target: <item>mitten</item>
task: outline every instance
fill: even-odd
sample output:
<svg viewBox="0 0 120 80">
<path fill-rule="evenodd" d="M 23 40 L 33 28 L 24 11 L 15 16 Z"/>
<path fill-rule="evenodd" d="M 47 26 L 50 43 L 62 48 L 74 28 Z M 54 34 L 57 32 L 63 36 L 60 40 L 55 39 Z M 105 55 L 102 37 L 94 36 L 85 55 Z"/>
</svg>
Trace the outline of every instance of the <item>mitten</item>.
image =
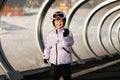
<svg viewBox="0 0 120 80">
<path fill-rule="evenodd" d="M 48 63 L 47 59 L 44 59 L 44 63 L 47 64 Z"/>
<path fill-rule="evenodd" d="M 66 37 L 69 35 L 69 30 L 68 29 L 64 29 L 63 36 Z"/>
</svg>

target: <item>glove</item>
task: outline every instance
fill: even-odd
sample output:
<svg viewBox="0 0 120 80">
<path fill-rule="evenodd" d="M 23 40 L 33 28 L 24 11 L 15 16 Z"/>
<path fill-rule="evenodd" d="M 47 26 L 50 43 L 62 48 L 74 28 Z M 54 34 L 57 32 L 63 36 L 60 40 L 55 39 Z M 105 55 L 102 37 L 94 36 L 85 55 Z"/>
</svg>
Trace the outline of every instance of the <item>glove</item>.
<svg viewBox="0 0 120 80">
<path fill-rule="evenodd" d="M 69 30 L 68 29 L 64 29 L 63 36 L 66 37 L 69 35 Z"/>
<path fill-rule="evenodd" d="M 47 64 L 48 63 L 47 59 L 44 59 L 44 63 Z"/>
</svg>

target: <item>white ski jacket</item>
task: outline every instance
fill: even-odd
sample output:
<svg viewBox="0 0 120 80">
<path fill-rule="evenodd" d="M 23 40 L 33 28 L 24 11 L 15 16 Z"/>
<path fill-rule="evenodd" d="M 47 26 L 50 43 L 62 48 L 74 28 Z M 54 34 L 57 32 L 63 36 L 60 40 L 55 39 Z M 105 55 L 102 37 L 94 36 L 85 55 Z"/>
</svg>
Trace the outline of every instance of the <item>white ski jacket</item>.
<svg viewBox="0 0 120 80">
<path fill-rule="evenodd" d="M 71 48 L 74 43 L 73 36 L 71 32 L 69 30 L 69 35 L 67 37 L 63 37 L 64 28 L 61 29 L 56 31 L 57 30 L 54 30 L 50 31 L 47 37 L 47 39 L 45 45 L 44 54 L 43 59 L 45 59 L 49 60 L 50 63 L 57 65 L 64 64 L 68 64 L 72 63 L 72 56 L 71 52 L 72 54 L 72 49 Z"/>
</svg>

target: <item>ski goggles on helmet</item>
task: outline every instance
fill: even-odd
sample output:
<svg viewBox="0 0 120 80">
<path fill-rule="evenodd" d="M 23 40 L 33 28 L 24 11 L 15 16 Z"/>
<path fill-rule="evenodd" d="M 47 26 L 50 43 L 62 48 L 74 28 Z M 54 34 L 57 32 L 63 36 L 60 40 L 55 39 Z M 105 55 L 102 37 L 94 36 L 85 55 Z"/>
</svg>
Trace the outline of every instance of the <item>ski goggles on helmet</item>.
<svg viewBox="0 0 120 80">
<path fill-rule="evenodd" d="M 65 17 L 64 13 L 60 12 L 58 13 L 53 14 L 53 17 L 50 19 L 65 19 Z"/>
</svg>

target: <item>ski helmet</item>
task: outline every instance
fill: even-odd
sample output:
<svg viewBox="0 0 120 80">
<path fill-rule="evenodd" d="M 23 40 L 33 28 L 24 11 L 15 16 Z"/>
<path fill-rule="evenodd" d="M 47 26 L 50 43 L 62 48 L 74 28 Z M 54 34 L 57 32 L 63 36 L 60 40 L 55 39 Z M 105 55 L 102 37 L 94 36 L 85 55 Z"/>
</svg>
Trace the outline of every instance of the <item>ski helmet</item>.
<svg viewBox="0 0 120 80">
<path fill-rule="evenodd" d="M 64 25 L 62 26 L 64 26 L 66 21 L 66 17 L 64 13 L 61 11 L 56 11 L 58 12 L 53 13 L 53 18 L 52 16 L 53 21 L 52 21 L 54 26 L 55 26 L 54 23 L 55 20 L 63 20 L 64 21 Z"/>
</svg>

